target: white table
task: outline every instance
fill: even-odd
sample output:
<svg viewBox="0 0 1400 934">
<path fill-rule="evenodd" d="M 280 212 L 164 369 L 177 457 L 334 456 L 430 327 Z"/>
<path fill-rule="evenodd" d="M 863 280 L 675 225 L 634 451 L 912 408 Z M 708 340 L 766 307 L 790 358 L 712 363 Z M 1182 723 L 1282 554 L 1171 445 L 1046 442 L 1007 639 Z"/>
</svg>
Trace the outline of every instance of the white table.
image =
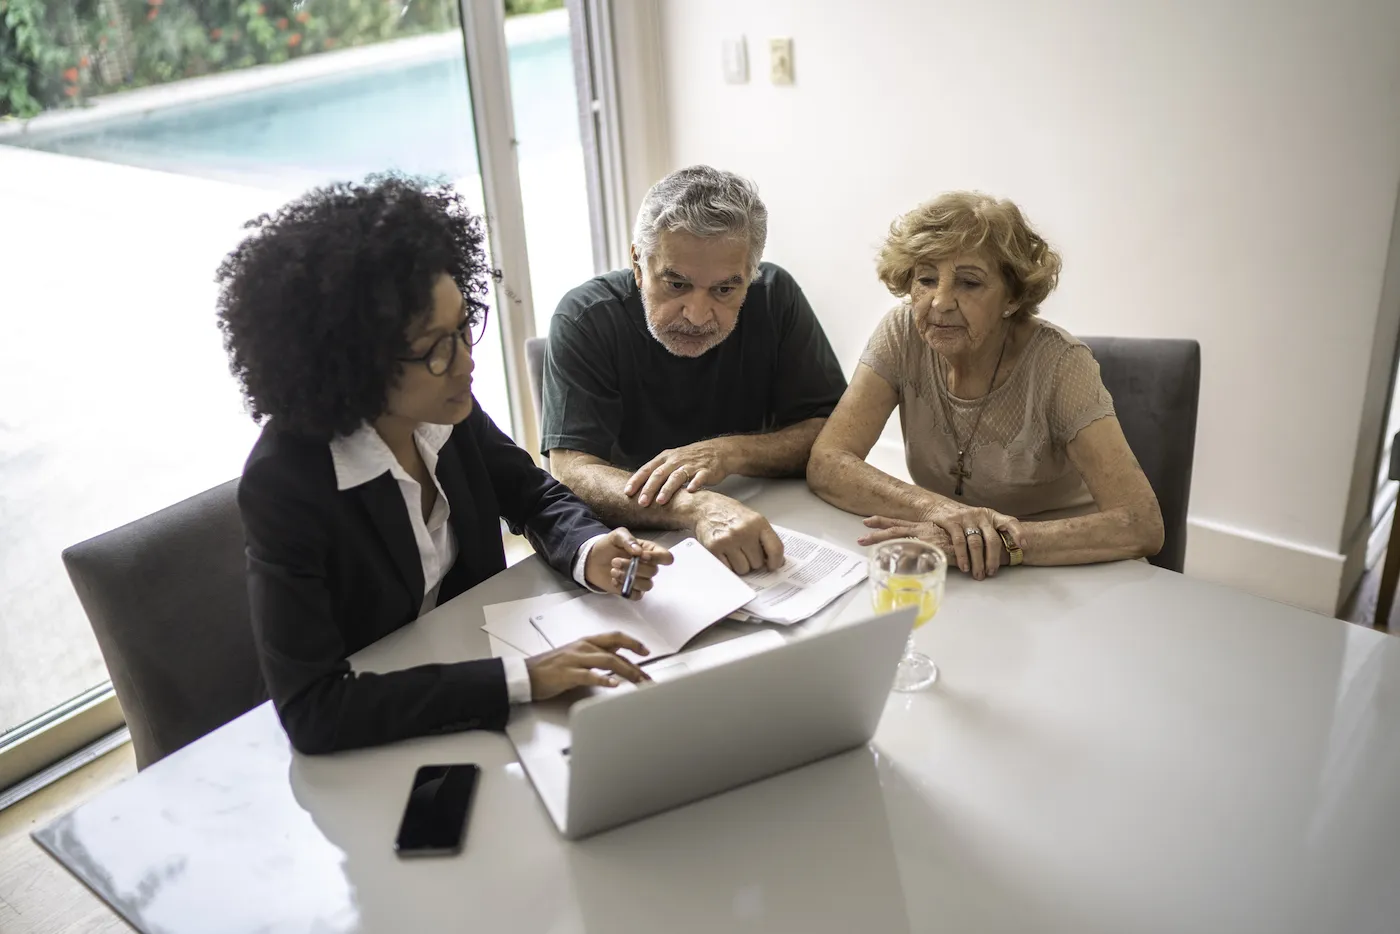
<svg viewBox="0 0 1400 934">
<path fill-rule="evenodd" d="M 294 755 L 269 705 L 261 706 L 44 829 L 38 840 L 141 930 L 152 932 L 342 931 L 683 932 L 966 932 L 1394 934 L 1400 922 L 1400 640 L 1132 562 L 1072 569 L 1018 569 L 981 584 L 953 574 L 942 613 L 918 635 L 943 672 L 930 692 L 892 696 L 872 746 L 574 844 L 560 840 L 502 735 L 478 731 L 321 758 Z M 532 557 L 360 654 L 356 667 L 375 669 L 485 654 L 480 606 L 560 587 L 561 581 Z M 422 763 L 478 762 L 484 771 L 463 856 L 400 862 L 391 844 L 413 771 Z M 799 483 L 774 483 L 750 499 L 776 522 L 850 545 L 860 523 L 818 502 Z"/>
</svg>

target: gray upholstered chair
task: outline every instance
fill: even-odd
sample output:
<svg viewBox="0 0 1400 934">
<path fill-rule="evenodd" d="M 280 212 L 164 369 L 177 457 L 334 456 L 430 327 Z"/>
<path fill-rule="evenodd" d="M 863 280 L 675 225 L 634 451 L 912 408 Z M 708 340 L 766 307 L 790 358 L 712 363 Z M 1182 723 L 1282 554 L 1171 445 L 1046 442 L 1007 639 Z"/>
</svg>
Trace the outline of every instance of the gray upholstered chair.
<svg viewBox="0 0 1400 934">
<path fill-rule="evenodd" d="M 1151 561 L 1154 565 L 1180 572 L 1185 562 L 1188 506 L 1195 444 L 1200 377 L 1200 347 L 1196 341 L 1189 340 L 1082 337 L 1098 361 L 1104 384 L 1113 397 L 1116 412 L 1128 442 L 1156 493 L 1164 519 L 1165 535 L 1163 549 Z"/>
<path fill-rule="evenodd" d="M 542 386 L 545 358 L 548 345 L 548 337 L 528 338 L 525 343 L 525 350 L 527 366 L 530 381 L 537 420 L 542 419 L 543 390 Z"/>
<path fill-rule="evenodd" d="M 244 534 L 236 501 L 237 484 L 235 480 L 65 550 L 62 557 L 73 585 L 95 633 L 132 736 L 138 767 L 142 769 L 267 699 L 251 634 L 246 583 Z"/>
</svg>

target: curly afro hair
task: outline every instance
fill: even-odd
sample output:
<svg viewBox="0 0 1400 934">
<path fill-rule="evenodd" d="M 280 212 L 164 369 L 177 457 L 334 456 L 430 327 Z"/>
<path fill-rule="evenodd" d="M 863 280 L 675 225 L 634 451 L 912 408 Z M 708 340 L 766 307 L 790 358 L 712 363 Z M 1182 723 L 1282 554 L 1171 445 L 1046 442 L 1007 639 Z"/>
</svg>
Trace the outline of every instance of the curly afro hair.
<svg viewBox="0 0 1400 934">
<path fill-rule="evenodd" d="M 397 175 L 376 175 L 361 183 L 338 183 L 317 189 L 244 225 L 253 231 L 220 265 L 216 278 L 221 287 L 216 313 L 233 372 L 255 420 L 274 419 L 279 428 L 322 440 L 347 435 L 382 413 L 408 347 L 405 333 L 411 322 L 430 311 L 433 285 L 445 272 L 461 291 L 473 324 L 485 313 L 489 271 L 482 222 L 451 187 Z"/>
</svg>

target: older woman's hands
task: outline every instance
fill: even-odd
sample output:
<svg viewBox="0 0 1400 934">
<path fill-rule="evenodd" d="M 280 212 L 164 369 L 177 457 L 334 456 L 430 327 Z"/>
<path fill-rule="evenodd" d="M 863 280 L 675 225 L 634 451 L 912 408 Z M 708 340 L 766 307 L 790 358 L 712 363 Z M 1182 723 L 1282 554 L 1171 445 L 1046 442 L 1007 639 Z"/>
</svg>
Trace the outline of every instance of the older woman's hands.
<svg viewBox="0 0 1400 934">
<path fill-rule="evenodd" d="M 925 520 L 918 521 L 872 516 L 863 523 L 873 531 L 859 539 L 859 544 L 866 546 L 898 538 L 916 538 L 951 552 L 959 569 L 979 580 L 994 575 L 1003 562 L 1006 554 L 998 529 L 1005 529 L 1018 547 L 1024 547 L 1023 531 L 1019 520 L 984 507 L 973 507 L 946 500 L 929 511 Z"/>
</svg>

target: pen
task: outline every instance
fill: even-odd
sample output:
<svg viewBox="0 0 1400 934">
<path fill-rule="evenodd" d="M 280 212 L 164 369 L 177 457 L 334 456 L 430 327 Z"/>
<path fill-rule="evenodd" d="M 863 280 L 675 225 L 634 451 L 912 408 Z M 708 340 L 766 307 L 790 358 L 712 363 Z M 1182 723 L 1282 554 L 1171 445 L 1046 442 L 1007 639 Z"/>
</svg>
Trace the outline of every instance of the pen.
<svg viewBox="0 0 1400 934">
<path fill-rule="evenodd" d="M 630 598 L 633 589 L 640 560 L 639 556 L 633 556 L 629 562 L 622 586 L 621 595 L 624 598 Z"/>
</svg>

